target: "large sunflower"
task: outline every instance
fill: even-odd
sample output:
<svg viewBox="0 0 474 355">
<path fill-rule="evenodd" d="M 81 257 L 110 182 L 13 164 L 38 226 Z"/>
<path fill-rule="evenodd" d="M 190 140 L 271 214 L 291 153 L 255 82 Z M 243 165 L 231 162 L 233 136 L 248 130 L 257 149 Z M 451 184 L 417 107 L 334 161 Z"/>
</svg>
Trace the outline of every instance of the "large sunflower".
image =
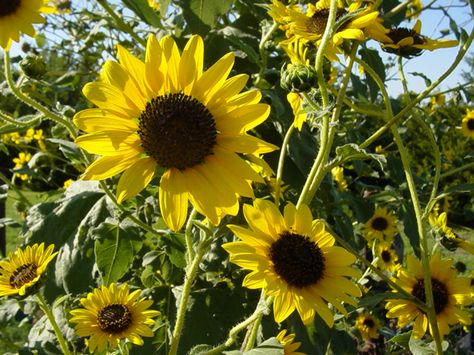
<svg viewBox="0 0 474 355">
<path fill-rule="evenodd" d="M 261 177 L 243 160 L 235 153 L 258 154 L 272 151 L 276 147 L 245 133 L 266 120 L 271 108 L 266 104 L 259 103 L 261 96 L 259 91 L 253 90 L 240 93 L 247 81 L 248 75 L 242 74 L 228 78 L 234 62 L 234 54 L 229 52 L 203 73 L 203 39 L 196 35 L 190 38 L 181 55 L 174 40 L 169 36 L 162 38 L 159 43 L 153 35 L 148 39 L 145 62 L 138 59 L 122 47 L 118 46 L 119 62 L 109 61 L 105 63 L 100 82 L 88 83 L 83 90 L 86 97 L 99 107 L 82 111 L 75 116 L 75 124 L 87 134 L 76 139 L 76 143 L 88 152 L 102 156 L 90 165 L 81 178 L 102 180 L 123 172 L 118 183 L 117 196 L 119 202 L 134 196 L 147 186 L 157 171 L 162 173 L 159 191 L 159 197 L 161 212 L 167 225 L 174 230 L 180 229 L 186 218 L 189 201 L 215 225 L 225 213 L 235 215 L 239 209 L 238 196 L 254 197 L 250 181 L 262 181 Z"/>
<path fill-rule="evenodd" d="M 382 242 L 391 242 L 394 236 L 397 231 L 396 219 L 391 212 L 388 212 L 386 208 L 382 207 L 377 207 L 374 212 L 373 216 L 365 223 L 365 235 L 370 245 L 375 238 Z"/>
<path fill-rule="evenodd" d="M 436 254 L 431 257 L 430 263 L 431 281 L 437 321 L 438 326 L 441 336 L 448 334 L 450 330 L 449 326 L 454 324 L 461 323 L 465 325 L 471 324 L 471 318 L 470 313 L 458 307 L 461 305 L 466 305 L 472 302 L 469 286 L 470 281 L 469 278 L 460 278 L 456 277 L 456 271 L 452 266 L 452 259 L 442 260 L 440 254 Z M 395 299 L 387 302 L 385 307 L 388 311 L 387 318 L 398 318 L 398 325 L 400 328 L 413 323 L 413 333 L 416 338 L 421 338 L 426 332 L 428 328 L 428 316 L 414 304 L 408 300 L 404 299 Z M 398 273 L 395 282 L 406 291 L 416 297 L 422 302 L 426 302 L 425 290 L 423 274 L 423 268 L 420 261 L 412 255 L 408 255 L 407 260 L 408 270 L 401 269 Z"/>
<path fill-rule="evenodd" d="M 32 36 L 36 35 L 32 24 L 39 23 L 44 23 L 44 18 L 39 14 L 44 13 L 54 13 L 54 8 L 47 5 L 50 0 L 0 0 L 0 47 L 8 51 L 12 42 L 18 42 L 20 37 L 20 32 Z"/>
<path fill-rule="evenodd" d="M 143 341 L 142 337 L 152 337 L 153 333 L 150 327 L 156 322 L 152 319 L 160 314 L 160 312 L 148 309 L 153 302 L 139 297 L 141 290 L 136 290 L 130 293 L 128 285 L 125 283 L 119 286 L 113 282 L 109 287 L 104 286 L 95 289 L 80 301 L 84 308 L 76 309 L 71 311 L 72 317 L 69 322 L 78 323 L 75 327 L 76 333 L 82 337 L 90 337 L 87 342 L 90 352 L 96 351 L 101 352 L 107 349 L 116 349 L 121 339 L 127 339 L 132 343 L 138 345 L 143 345 Z"/>
<path fill-rule="evenodd" d="M 341 313 L 347 314 L 342 302 L 356 305 L 355 300 L 350 296 L 360 296 L 360 289 L 355 283 L 347 279 L 346 276 L 360 276 L 359 272 L 350 266 L 357 259 L 342 248 L 334 245 L 335 239 L 325 228 L 324 222 L 320 220 L 312 220 L 311 210 L 305 204 L 297 209 L 291 202 L 284 207 L 284 217 L 275 205 L 268 201 L 258 199 L 254 201 L 254 206 L 244 204 L 243 213 L 251 229 L 234 225 L 228 226 L 242 241 L 223 244 L 223 248 L 230 253 L 230 261 L 246 269 L 253 271 L 244 278 L 243 286 L 253 289 L 263 288 L 266 295 L 274 297 L 273 305 L 274 317 L 277 322 L 282 322 L 296 309 L 305 325 L 312 322 L 317 312 L 330 327 L 335 322 L 326 302 L 332 303 Z"/>
<path fill-rule="evenodd" d="M 41 278 L 46 271 L 47 266 L 56 255 L 57 251 L 53 253 L 54 245 L 50 245 L 45 249 L 44 243 L 28 246 L 24 249 L 17 249 L 14 253 L 10 253 L 7 259 L 0 262 L 0 296 L 18 295 L 23 296 L 27 295 L 36 291 L 38 283 Z"/>
</svg>

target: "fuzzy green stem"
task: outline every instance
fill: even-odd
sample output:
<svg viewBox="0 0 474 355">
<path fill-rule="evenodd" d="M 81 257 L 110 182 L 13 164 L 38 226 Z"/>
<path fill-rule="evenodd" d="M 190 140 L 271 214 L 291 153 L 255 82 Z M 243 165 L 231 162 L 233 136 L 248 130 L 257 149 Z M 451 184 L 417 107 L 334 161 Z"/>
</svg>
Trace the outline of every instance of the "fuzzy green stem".
<svg viewBox="0 0 474 355">
<path fill-rule="evenodd" d="M 182 291 L 177 312 L 176 322 L 172 334 L 169 355 L 176 355 L 178 352 L 178 348 L 182 331 L 184 326 L 187 307 L 193 283 L 197 275 L 201 261 L 207 250 L 209 245 L 209 238 L 203 240 L 198 244 L 194 258 L 191 264 L 188 264 Z"/>
<path fill-rule="evenodd" d="M 8 51 L 4 51 L 4 65 L 5 77 L 8 85 L 11 91 L 18 99 L 39 112 L 43 114 L 46 118 L 56 122 L 66 127 L 70 134 L 74 139 L 76 136 L 76 130 L 73 124 L 62 117 L 54 113 L 39 103 L 23 93 L 17 88 L 13 80 L 11 69 L 11 65 L 9 53 Z"/>
<path fill-rule="evenodd" d="M 71 355 L 71 353 L 68 348 L 67 343 L 63 336 L 55 319 L 52 310 L 51 310 L 42 296 L 38 291 L 36 294 L 39 306 L 43 312 L 44 312 L 52 326 L 57 338 L 61 348 L 63 354 L 67 355 Z"/>
<path fill-rule="evenodd" d="M 429 254 L 427 238 L 423 225 L 423 217 L 418 196 L 410 167 L 409 158 L 406 149 L 396 127 L 392 125 L 391 129 L 393 137 L 399 151 L 407 183 L 416 217 L 418 233 L 419 233 L 422 264 L 424 273 L 424 283 L 426 299 L 426 303 L 428 307 L 427 312 L 428 317 L 435 341 L 438 355 L 442 355 L 442 349 L 441 338 L 439 332 L 434 305 L 434 299 L 432 291 L 431 276 L 429 265 Z M 388 93 L 382 81 L 375 71 L 368 65 L 360 59 L 355 59 L 359 64 L 363 66 L 366 71 L 374 80 L 378 85 L 384 99 L 388 118 L 393 117 L 392 107 Z"/>
<path fill-rule="evenodd" d="M 185 238 L 187 251 L 186 256 L 188 265 L 191 263 L 194 257 L 194 253 L 193 240 L 192 232 L 193 222 L 197 214 L 197 209 L 193 208 L 188 218 L 188 220 L 185 229 Z"/>
<path fill-rule="evenodd" d="M 455 168 L 444 173 L 440 175 L 440 179 L 443 179 L 447 177 L 458 173 L 465 170 L 472 168 L 474 168 L 474 162 L 472 162 L 457 168 Z"/>
<path fill-rule="evenodd" d="M 17 120 L 4 112 L 0 110 L 0 120 L 18 127 L 27 127 L 36 125 L 38 123 L 40 119 L 39 117 L 35 117 L 29 120 L 25 121 Z"/>
<path fill-rule="evenodd" d="M 32 204 L 21 191 L 18 187 L 13 184 L 4 174 L 0 172 L 0 180 L 4 182 L 4 183 L 8 185 L 9 189 L 12 189 L 18 196 L 18 197 L 26 206 L 30 207 L 33 205 Z"/>
<path fill-rule="evenodd" d="M 261 40 L 259 44 L 259 52 L 261 60 L 260 67 L 260 69 L 256 80 L 254 85 L 258 87 L 261 82 L 263 79 L 265 71 L 267 64 L 267 59 L 268 55 L 265 48 L 265 44 L 267 43 L 274 31 L 278 28 L 278 24 L 274 21 L 270 29 L 264 34 L 262 34 L 262 36 Z"/>
<path fill-rule="evenodd" d="M 294 131 L 295 127 L 293 122 L 288 129 L 286 133 L 281 147 L 279 159 L 278 164 L 276 179 L 275 196 L 275 204 L 279 207 L 281 189 L 281 185 L 285 159 L 291 136 Z"/>
<path fill-rule="evenodd" d="M 136 41 L 144 47 L 146 46 L 146 41 L 139 37 L 134 31 L 131 26 L 124 22 L 121 17 L 117 15 L 110 5 L 108 4 L 106 0 L 96 0 L 108 14 L 116 23 L 120 28 L 122 30 L 127 33 Z"/>
</svg>

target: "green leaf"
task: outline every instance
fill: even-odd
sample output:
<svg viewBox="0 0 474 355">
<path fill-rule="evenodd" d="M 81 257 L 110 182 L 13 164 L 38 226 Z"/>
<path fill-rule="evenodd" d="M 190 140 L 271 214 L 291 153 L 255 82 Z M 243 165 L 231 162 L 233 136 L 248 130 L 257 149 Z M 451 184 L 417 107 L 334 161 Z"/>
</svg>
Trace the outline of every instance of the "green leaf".
<svg viewBox="0 0 474 355">
<path fill-rule="evenodd" d="M 213 347 L 213 346 L 205 344 L 199 344 L 194 347 L 189 351 L 188 355 L 204 355 L 208 353 Z"/>
<path fill-rule="evenodd" d="M 161 27 L 160 18 L 158 14 L 149 6 L 147 0 L 122 0 L 125 6 L 131 10 L 141 19 L 148 24 L 155 27 Z"/>
<path fill-rule="evenodd" d="M 235 0 L 221 0 L 217 1 L 213 0 L 192 0 L 186 1 L 182 0 L 177 4 L 182 8 L 184 17 L 192 32 L 205 36 L 209 31 L 215 27 L 220 16 L 226 14 Z"/>
<path fill-rule="evenodd" d="M 64 140 L 63 139 L 49 138 L 48 141 L 59 145 L 59 149 L 63 154 L 64 156 L 73 162 L 81 162 L 82 160 L 82 155 L 81 151 L 77 145 L 70 141 Z"/>
<path fill-rule="evenodd" d="M 400 209 L 400 214 L 403 221 L 404 229 L 405 233 L 409 239 L 411 245 L 417 257 L 420 257 L 419 236 L 417 223 L 415 213 L 411 202 L 405 202 Z"/>
<path fill-rule="evenodd" d="M 410 350 L 413 355 L 426 355 L 437 354 L 436 347 L 436 345 L 434 341 L 429 343 L 425 340 L 419 339 L 417 339 L 413 336 L 411 336 L 408 344 Z M 446 341 L 442 341 L 442 348 L 443 352 L 447 350 L 449 343 Z"/>
<path fill-rule="evenodd" d="M 387 162 L 387 161 L 384 155 L 378 154 L 369 153 L 365 150 L 361 148 L 356 144 L 350 143 L 336 148 L 336 152 L 337 158 L 341 159 L 342 162 L 346 162 L 356 160 L 366 160 L 370 159 L 374 160 L 379 163 L 382 170 Z"/>
<path fill-rule="evenodd" d="M 425 84 L 427 87 L 431 85 L 432 82 L 430 78 L 428 78 L 425 74 L 417 72 L 412 72 L 408 73 L 414 76 L 418 76 L 424 79 L 425 83 Z"/>
<path fill-rule="evenodd" d="M 396 297 L 398 298 L 397 294 L 390 292 L 383 292 L 385 293 L 372 294 L 374 295 L 367 296 L 363 298 L 359 301 L 359 307 L 364 307 L 362 308 L 370 309 L 376 306 L 386 299 L 388 299 Z"/>
<path fill-rule="evenodd" d="M 186 250 L 186 245 L 185 238 L 184 234 L 172 233 L 162 237 L 161 240 L 164 250 L 173 265 L 179 268 L 184 268 L 186 265 L 186 260 L 185 256 Z"/>
<path fill-rule="evenodd" d="M 386 78 L 385 68 L 384 64 L 377 50 L 362 48 L 359 52 L 363 61 L 365 62 L 373 69 L 384 83 Z M 378 86 L 371 76 L 367 74 L 367 84 L 368 82 L 370 96 L 372 101 L 375 101 L 380 90 Z"/>
<path fill-rule="evenodd" d="M 412 331 L 410 331 L 408 332 L 399 334 L 391 338 L 389 341 L 394 343 L 403 348 L 408 350 L 409 346 L 410 336 L 411 338 Z"/>
<path fill-rule="evenodd" d="M 231 355 L 283 355 L 284 351 L 281 344 L 276 338 L 272 337 L 258 345 L 257 347 L 249 351 L 244 352 L 238 351 L 226 351 L 222 354 Z"/>
<path fill-rule="evenodd" d="M 92 232 L 101 239 L 95 241 L 95 253 L 97 265 L 105 285 L 118 281 L 129 269 L 135 256 L 140 250 L 142 246 L 142 241 L 140 237 L 140 232 L 138 228 L 129 224 L 125 224 L 119 225 L 108 222 L 104 222 Z"/>
</svg>

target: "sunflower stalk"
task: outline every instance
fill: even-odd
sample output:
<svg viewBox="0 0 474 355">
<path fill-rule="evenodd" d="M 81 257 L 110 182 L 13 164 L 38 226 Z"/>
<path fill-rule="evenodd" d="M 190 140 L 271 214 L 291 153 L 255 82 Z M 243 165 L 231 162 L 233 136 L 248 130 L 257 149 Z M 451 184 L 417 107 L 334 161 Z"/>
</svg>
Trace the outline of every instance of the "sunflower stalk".
<svg viewBox="0 0 474 355">
<path fill-rule="evenodd" d="M 261 321 L 263 317 L 263 313 L 260 312 L 254 322 L 251 326 L 245 337 L 245 339 L 242 345 L 241 350 L 243 351 L 247 351 L 251 350 L 254 346 L 258 333 L 258 331 L 260 327 Z M 259 301 L 257 305 L 257 309 L 259 307 L 260 303 L 261 302 L 265 301 L 265 294 L 263 290 L 262 289 Z"/>
<path fill-rule="evenodd" d="M 36 292 L 36 297 L 38 301 L 39 306 L 43 312 L 44 312 L 48 319 L 55 333 L 62 351 L 64 355 L 71 355 L 71 353 L 68 348 L 67 343 L 63 336 L 61 331 L 56 321 L 52 311 L 47 304 L 40 292 Z"/>
<path fill-rule="evenodd" d="M 431 275 L 429 265 L 429 253 L 427 239 L 424 228 L 422 214 L 418 195 L 411 171 L 410 164 L 407 152 L 396 126 L 391 126 L 391 131 L 400 154 L 401 159 L 413 206 L 415 213 L 420 241 L 421 257 L 424 274 L 424 283 L 427 309 L 426 312 L 427 313 L 434 340 L 435 340 L 437 353 L 441 355 L 443 351 L 436 315 L 434 299 L 431 281 Z M 356 59 L 357 63 L 363 66 L 366 71 L 374 80 L 378 85 L 384 99 L 388 119 L 392 118 L 393 114 L 390 99 L 388 93 L 382 81 L 375 71 L 366 63 L 360 59 Z"/>
<path fill-rule="evenodd" d="M 76 130 L 73 124 L 67 120 L 60 116 L 54 113 L 30 97 L 21 92 L 16 86 L 13 80 L 11 69 L 11 63 L 9 53 L 9 51 L 4 51 L 4 69 L 6 81 L 11 91 L 17 99 L 41 113 L 47 118 L 66 127 L 71 137 L 76 138 Z"/>
<path fill-rule="evenodd" d="M 276 179 L 275 196 L 275 204 L 279 207 L 281 189 L 281 185 L 282 179 L 285 160 L 286 155 L 289 144 L 289 141 L 294 131 L 295 127 L 293 122 L 288 129 L 286 133 L 283 141 L 281 146 L 278 164 L 277 171 Z"/>
<path fill-rule="evenodd" d="M 1 110 L 0 111 L 0 120 L 18 127 L 27 127 L 34 126 L 40 121 L 40 117 L 36 116 L 29 120 L 25 121 L 17 120 Z"/>
<path fill-rule="evenodd" d="M 273 23 L 270 29 L 264 34 L 262 34 L 262 36 L 261 40 L 259 44 L 259 52 L 261 60 L 260 65 L 260 69 L 256 80 L 254 84 L 257 88 L 263 79 L 267 63 L 268 54 L 265 48 L 266 43 L 268 42 L 270 38 L 273 33 L 278 27 L 278 23 L 274 20 Z"/>
</svg>

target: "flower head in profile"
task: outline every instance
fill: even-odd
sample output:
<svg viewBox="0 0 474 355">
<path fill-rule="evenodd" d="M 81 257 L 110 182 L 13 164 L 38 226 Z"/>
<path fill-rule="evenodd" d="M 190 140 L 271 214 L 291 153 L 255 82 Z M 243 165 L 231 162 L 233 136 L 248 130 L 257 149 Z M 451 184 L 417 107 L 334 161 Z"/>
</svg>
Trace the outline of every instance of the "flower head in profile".
<svg viewBox="0 0 474 355">
<path fill-rule="evenodd" d="M 287 334 L 287 330 L 285 329 L 280 332 L 276 337 L 276 338 L 280 343 L 283 347 L 284 355 L 306 355 L 305 353 L 299 352 L 297 351 L 301 344 L 300 342 L 294 342 L 295 336 L 295 334 Z"/>
<path fill-rule="evenodd" d="M 462 131 L 465 136 L 470 138 L 474 138 L 474 110 L 472 110 L 468 109 L 465 116 L 463 117 L 462 122 Z"/>
<path fill-rule="evenodd" d="M 31 245 L 23 249 L 17 249 L 14 253 L 10 253 L 7 259 L 0 261 L 0 296 L 11 296 L 13 295 L 26 296 L 37 291 L 40 280 L 45 273 L 48 265 L 56 255 L 57 251 L 53 253 L 54 245 L 49 245 L 45 250 L 45 243 Z"/>
<path fill-rule="evenodd" d="M 466 325 L 471 324 L 471 317 L 469 312 L 459 306 L 471 304 L 472 300 L 470 293 L 469 282 L 469 278 L 464 278 L 456 277 L 458 272 L 452 267 L 453 261 L 449 259 L 442 260 L 439 254 L 434 254 L 430 260 L 431 283 L 433 292 L 433 296 L 437 322 L 441 336 L 447 335 L 450 331 L 450 326 L 459 323 Z M 428 318 L 425 312 L 417 307 L 414 303 L 406 299 L 394 299 L 387 302 L 385 307 L 388 311 L 387 318 L 398 318 L 398 327 L 401 328 L 411 324 L 413 325 L 413 335 L 417 338 L 421 338 L 429 328 L 428 323 Z M 407 260 L 408 269 L 399 269 L 395 282 L 406 291 L 417 298 L 422 302 L 426 302 L 423 268 L 420 261 L 414 255 L 408 255 Z"/>
<path fill-rule="evenodd" d="M 365 236 L 370 245 L 375 238 L 382 242 L 392 242 L 393 238 L 397 231 L 396 217 L 384 207 L 377 207 L 374 212 L 373 216 L 365 223 Z"/>
<path fill-rule="evenodd" d="M 456 234 L 452 228 L 448 226 L 447 213 L 443 212 L 439 215 L 437 215 L 437 209 L 430 214 L 429 220 L 432 227 L 435 233 L 439 235 L 441 239 L 441 244 L 451 251 L 454 251 L 458 248 L 464 249 L 467 252 L 474 255 L 474 245 L 469 241 L 462 238 Z"/>
<path fill-rule="evenodd" d="M 102 352 L 108 349 L 116 349 L 122 339 L 126 339 L 130 342 L 137 345 L 143 345 L 144 342 L 142 337 L 149 337 L 153 336 L 153 332 L 150 327 L 156 322 L 152 319 L 160 314 L 160 312 L 148 309 L 152 305 L 152 301 L 139 298 L 141 290 L 136 290 L 130 293 L 129 286 L 125 283 L 120 286 L 113 282 L 109 287 L 104 286 L 95 289 L 80 301 L 84 308 L 75 309 L 71 311 L 72 317 L 69 322 L 76 323 L 75 328 L 77 334 L 82 337 L 89 337 L 87 342 L 90 352 L 98 351 Z"/>
<path fill-rule="evenodd" d="M 357 318 L 355 324 L 355 328 L 359 331 L 361 335 L 364 340 L 377 339 L 379 335 L 380 321 L 375 317 L 371 314 L 367 312 L 362 312 Z"/>
<path fill-rule="evenodd" d="M 33 28 L 33 24 L 44 23 L 45 19 L 41 15 L 55 12 L 55 7 L 47 6 L 50 0 L 2 0 L 0 3 L 0 45 L 4 50 L 8 50 L 13 42 L 18 42 L 20 38 L 20 34 L 24 33 L 30 36 L 35 36 L 35 29 Z"/>
<path fill-rule="evenodd" d="M 346 315 L 347 313 L 342 303 L 357 305 L 352 296 L 360 296 L 361 292 L 358 286 L 346 277 L 361 275 L 358 271 L 351 266 L 357 259 L 344 249 L 334 245 L 335 239 L 326 229 L 323 220 L 313 220 L 309 207 L 303 204 L 297 209 L 291 202 L 285 206 L 283 217 L 276 205 L 268 201 L 256 199 L 253 206 L 244 204 L 243 212 L 250 228 L 233 225 L 228 226 L 241 241 L 227 243 L 222 246 L 230 255 L 230 261 L 252 272 L 245 277 L 242 286 L 254 289 L 263 289 L 266 295 L 274 297 L 273 308 L 275 320 L 280 323 L 296 310 L 305 324 L 312 322 L 317 312 L 330 328 L 334 322 L 334 317 L 327 303 L 331 303 L 337 310 Z"/>
<path fill-rule="evenodd" d="M 390 40 L 378 39 L 381 43 L 382 49 L 387 52 L 395 54 L 406 58 L 410 58 L 421 55 L 424 50 L 430 50 L 430 51 L 441 48 L 453 47 L 458 45 L 458 41 L 454 40 L 433 40 L 421 34 L 421 28 L 422 24 L 420 20 L 419 19 L 411 30 L 403 27 L 392 28 L 386 35 Z"/>
<path fill-rule="evenodd" d="M 269 105 L 260 103 L 261 94 L 258 90 L 242 91 L 248 79 L 245 73 L 228 78 L 234 62 L 234 53 L 226 54 L 207 70 L 203 72 L 204 48 L 202 37 L 196 35 L 191 37 L 181 54 L 173 38 L 166 36 L 159 41 L 153 36 L 149 37 L 144 62 L 131 54 L 124 47 L 118 46 L 119 62 L 109 60 L 105 63 L 100 82 L 88 83 L 83 90 L 86 97 L 99 107 L 78 112 L 74 120 L 78 127 L 87 133 L 76 139 L 76 143 L 85 150 L 100 157 L 87 168 L 81 179 L 102 180 L 122 173 L 117 185 L 117 200 L 121 202 L 136 195 L 147 186 L 155 175 L 160 174 L 159 201 L 162 216 L 169 227 L 174 230 L 179 230 L 185 222 L 189 202 L 214 224 L 218 224 L 221 218 L 226 214 L 236 215 L 239 209 L 238 196 L 253 197 L 252 181 L 262 182 L 261 178 L 238 154 L 259 154 L 273 151 L 276 147 L 246 133 L 266 119 L 270 111 Z"/>
</svg>

